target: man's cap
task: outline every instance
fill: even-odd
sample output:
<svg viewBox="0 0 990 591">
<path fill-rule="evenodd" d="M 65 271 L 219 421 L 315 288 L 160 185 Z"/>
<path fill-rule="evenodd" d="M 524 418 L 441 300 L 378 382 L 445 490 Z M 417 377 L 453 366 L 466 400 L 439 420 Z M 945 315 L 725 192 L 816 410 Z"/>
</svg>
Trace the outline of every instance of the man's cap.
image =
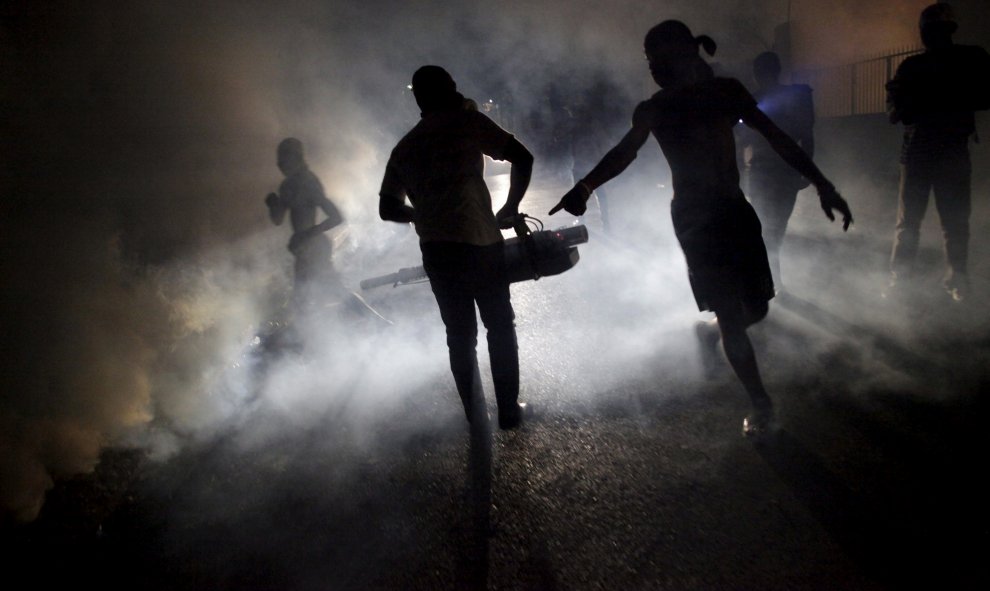
<svg viewBox="0 0 990 591">
<path fill-rule="evenodd" d="M 418 69 L 413 76 L 412 85 L 414 94 L 424 93 L 432 95 L 438 95 L 456 92 L 456 84 L 450 74 L 443 67 L 432 65 L 426 65 Z"/>
<path fill-rule="evenodd" d="M 282 140 L 278 145 L 277 150 L 279 154 L 286 154 L 303 155 L 303 144 L 298 138 L 290 137 Z"/>
<path fill-rule="evenodd" d="M 942 23 L 957 25 L 953 9 L 948 3 L 942 2 L 927 6 L 921 13 L 919 21 L 919 27 L 923 29 L 931 24 Z"/>
</svg>

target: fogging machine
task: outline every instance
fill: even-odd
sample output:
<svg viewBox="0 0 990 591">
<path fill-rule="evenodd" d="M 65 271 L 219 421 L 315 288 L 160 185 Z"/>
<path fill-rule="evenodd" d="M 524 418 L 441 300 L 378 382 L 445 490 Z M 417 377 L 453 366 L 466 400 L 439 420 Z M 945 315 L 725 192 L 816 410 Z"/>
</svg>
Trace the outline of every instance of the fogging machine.
<svg viewBox="0 0 990 591">
<path fill-rule="evenodd" d="M 577 264 L 579 257 L 577 245 L 588 242 L 588 232 L 586 226 L 578 225 L 552 230 L 543 230 L 541 221 L 525 214 L 518 214 L 511 222 L 517 236 L 505 240 L 504 244 L 507 272 L 510 283 L 533 280 L 562 273 Z M 360 287 L 364 290 L 385 285 L 397 286 L 429 281 L 423 266 L 400 268 L 397 272 L 360 281 Z M 531 223 L 536 227 L 535 231 L 530 225 Z"/>
</svg>

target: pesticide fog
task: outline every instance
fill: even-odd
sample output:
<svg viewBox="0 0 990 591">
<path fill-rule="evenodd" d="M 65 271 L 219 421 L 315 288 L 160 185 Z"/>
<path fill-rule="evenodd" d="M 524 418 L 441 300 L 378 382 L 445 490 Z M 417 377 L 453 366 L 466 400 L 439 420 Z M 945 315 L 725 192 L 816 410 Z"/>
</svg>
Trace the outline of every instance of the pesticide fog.
<svg viewBox="0 0 990 591">
<path fill-rule="evenodd" d="M 543 215 L 572 181 L 569 163 L 552 159 L 545 117 L 549 105 L 604 81 L 616 110 L 625 113 L 654 90 L 642 59 L 641 38 L 651 24 L 674 17 L 717 39 L 726 71 L 769 47 L 780 15 L 775 3 L 729 2 L 405 3 L 401 2 L 183 3 L 146 2 L 117 3 L 11 3 L 3 16 L 3 185 L 4 365 L 0 414 L 0 503 L 6 516 L 23 522 L 35 518 L 54 479 L 92 470 L 106 446 L 138 445 L 159 459 L 222 435 L 251 450 L 290 433 L 318 434 L 328 422 L 344 426 L 359 448 L 379 424 L 389 423 L 397 440 L 420 429 L 461 428 L 462 416 L 448 371 L 442 324 L 427 284 L 384 288 L 364 295 L 392 324 L 333 308 L 302 323 L 305 352 L 259 359 L 256 337 L 280 321 L 292 282 L 287 228 L 270 225 L 262 199 L 281 181 L 274 148 L 283 137 L 298 136 L 306 146 L 308 162 L 347 221 L 332 232 L 336 267 L 347 285 L 421 262 L 413 230 L 377 220 L 377 191 L 390 148 L 419 117 L 407 85 L 415 68 L 430 62 L 447 67 L 466 96 L 500 105 L 498 115 L 538 156 L 532 191 L 521 209 L 554 227 L 574 220 Z M 623 383 L 666 384 L 660 393 L 683 395 L 697 379 L 692 323 L 698 320 L 681 255 L 670 229 L 667 169 L 651 140 L 628 173 L 608 186 L 618 238 L 600 234 L 593 210 L 586 221 L 594 233 L 574 271 L 513 287 L 521 355 L 522 395 L 554 413 L 582 412 Z M 814 261 L 805 265 L 799 243 L 784 262 L 802 280 L 818 286 L 842 271 L 839 262 L 824 269 L 815 240 L 803 244 Z M 806 197 L 795 228 L 834 240 L 840 236 Z M 887 179 L 854 179 L 850 189 L 825 165 L 855 210 L 862 194 L 886 191 Z M 849 233 L 888 230 L 889 195 Z M 874 276 L 838 282 L 853 295 L 871 289 Z M 426 420 L 403 421 L 409 405 L 435 407 Z M 483 376 L 487 365 L 483 335 L 478 346 Z M 494 200 L 504 199 L 504 187 L 493 177 Z M 617 140 L 626 119 L 608 130 Z"/>
</svg>

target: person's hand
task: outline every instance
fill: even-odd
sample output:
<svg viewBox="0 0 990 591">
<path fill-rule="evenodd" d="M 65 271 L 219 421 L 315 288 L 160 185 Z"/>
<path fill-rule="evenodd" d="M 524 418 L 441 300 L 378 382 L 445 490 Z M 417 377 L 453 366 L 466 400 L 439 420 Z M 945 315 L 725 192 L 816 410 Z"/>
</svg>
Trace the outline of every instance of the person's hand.
<svg viewBox="0 0 990 591">
<path fill-rule="evenodd" d="M 841 197 L 832 184 L 824 187 L 819 188 L 820 203 L 823 210 L 830 221 L 835 221 L 835 216 L 832 210 L 835 210 L 842 214 L 843 222 L 843 230 L 846 231 L 853 222 L 853 218 L 847 202 Z"/>
<path fill-rule="evenodd" d="M 508 229 L 513 228 L 515 220 L 519 214 L 517 205 L 511 205 L 507 203 L 495 214 L 496 221 L 501 229 Z"/>
<path fill-rule="evenodd" d="M 266 196 L 265 201 L 266 206 L 271 209 L 277 207 L 280 203 L 279 197 L 276 193 L 272 192 Z"/>
<path fill-rule="evenodd" d="M 563 209 L 575 216 L 579 216 L 584 214 L 586 210 L 586 203 L 590 196 L 591 192 L 586 184 L 579 182 L 561 198 L 557 205 L 550 210 L 548 215 L 552 215 L 557 212 Z"/>
</svg>

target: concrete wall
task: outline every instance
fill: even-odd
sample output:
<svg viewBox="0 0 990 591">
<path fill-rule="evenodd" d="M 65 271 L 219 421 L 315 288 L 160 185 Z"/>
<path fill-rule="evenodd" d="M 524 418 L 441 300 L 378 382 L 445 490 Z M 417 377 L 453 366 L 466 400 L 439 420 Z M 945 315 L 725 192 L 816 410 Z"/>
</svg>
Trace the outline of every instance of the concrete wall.
<svg viewBox="0 0 990 591">
<path fill-rule="evenodd" d="M 790 46 L 793 70 L 814 69 L 847 63 L 868 57 L 890 53 L 904 47 L 919 44 L 918 21 L 922 9 L 933 2 L 929 0 L 831 0 L 824 2 L 818 0 L 790 0 Z M 960 26 L 955 39 L 960 43 L 990 46 L 990 0 L 952 0 L 952 4 Z"/>
<path fill-rule="evenodd" d="M 792 66 L 794 70 L 814 69 L 843 64 L 895 50 L 918 42 L 917 22 L 921 10 L 932 2 L 928 0 L 831 0 L 824 2 L 817 0 L 791 0 L 791 36 Z"/>
</svg>

